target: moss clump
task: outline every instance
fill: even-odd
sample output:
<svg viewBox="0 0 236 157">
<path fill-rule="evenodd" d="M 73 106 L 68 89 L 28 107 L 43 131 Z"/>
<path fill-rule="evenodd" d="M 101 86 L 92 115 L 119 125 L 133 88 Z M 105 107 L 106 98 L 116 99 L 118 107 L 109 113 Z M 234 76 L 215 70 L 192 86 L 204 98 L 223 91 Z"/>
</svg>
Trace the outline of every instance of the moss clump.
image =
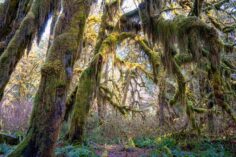
<svg viewBox="0 0 236 157">
<path fill-rule="evenodd" d="M 58 74 L 63 70 L 63 66 L 60 60 L 53 60 L 55 61 L 49 62 L 44 63 L 44 64 L 41 69 L 42 74 L 48 74 L 52 75 L 54 74 Z"/>
</svg>

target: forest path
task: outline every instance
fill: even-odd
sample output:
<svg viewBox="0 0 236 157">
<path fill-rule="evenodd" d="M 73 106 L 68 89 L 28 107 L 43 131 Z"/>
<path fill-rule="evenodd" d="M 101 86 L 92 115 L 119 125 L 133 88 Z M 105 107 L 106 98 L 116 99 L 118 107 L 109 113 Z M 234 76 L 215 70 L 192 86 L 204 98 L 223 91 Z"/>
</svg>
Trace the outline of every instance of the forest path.
<svg viewBox="0 0 236 157">
<path fill-rule="evenodd" d="M 148 155 L 152 149 L 146 148 L 136 148 L 138 147 L 130 148 L 125 148 L 125 146 L 121 145 L 98 145 L 95 149 L 96 154 L 103 157 L 142 157 L 147 157 Z"/>
</svg>

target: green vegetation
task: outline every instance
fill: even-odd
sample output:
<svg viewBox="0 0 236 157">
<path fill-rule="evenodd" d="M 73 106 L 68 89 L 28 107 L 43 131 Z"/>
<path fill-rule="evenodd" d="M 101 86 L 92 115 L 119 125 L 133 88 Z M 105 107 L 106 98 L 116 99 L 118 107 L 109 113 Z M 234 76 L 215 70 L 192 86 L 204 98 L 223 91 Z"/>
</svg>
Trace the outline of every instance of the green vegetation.
<svg viewBox="0 0 236 157">
<path fill-rule="evenodd" d="M 98 156 L 105 157 L 134 156 L 149 157 L 235 157 L 236 113 L 236 32 L 235 28 L 236 19 L 235 2 L 231 0 L 185 0 L 177 1 L 155 0 L 104 0 L 96 2 L 92 0 L 5 0 L 0 2 L 0 156 L 17 157 L 94 157 Z"/>
</svg>

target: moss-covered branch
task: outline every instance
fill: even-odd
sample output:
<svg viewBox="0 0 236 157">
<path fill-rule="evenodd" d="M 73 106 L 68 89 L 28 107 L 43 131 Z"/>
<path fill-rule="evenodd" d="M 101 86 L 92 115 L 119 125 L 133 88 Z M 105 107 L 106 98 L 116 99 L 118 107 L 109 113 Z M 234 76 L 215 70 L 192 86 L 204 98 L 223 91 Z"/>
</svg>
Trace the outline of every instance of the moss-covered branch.
<svg viewBox="0 0 236 157">
<path fill-rule="evenodd" d="M 176 63 L 179 65 L 183 65 L 189 63 L 190 63 L 194 60 L 193 59 L 192 55 L 186 54 L 177 54 L 175 57 Z"/>
<path fill-rule="evenodd" d="M 84 124 L 85 124 L 90 107 L 92 100 L 93 102 L 95 87 L 96 89 L 96 83 L 95 74 L 96 69 L 92 66 L 90 66 L 82 72 L 80 79 L 79 78 L 78 88 L 77 88 L 75 100 L 73 108 L 71 115 L 71 119 L 69 129 L 68 135 L 67 135 L 70 141 L 74 143 L 81 143 L 83 139 Z"/>
<path fill-rule="evenodd" d="M 11 75 L 15 68 L 18 62 L 21 58 L 23 55 L 26 48 L 30 49 L 32 44 L 33 38 L 34 38 L 36 34 L 40 34 L 40 31 L 44 28 L 49 16 L 49 14 L 55 10 L 56 3 L 58 3 L 58 1 L 54 0 L 39 0 L 34 2 L 26 16 L 21 23 L 18 29 L 10 41 L 0 58 L 0 101 L 2 98 L 4 89 L 9 80 Z"/>
<path fill-rule="evenodd" d="M 225 98 L 223 86 L 221 76 L 218 70 L 216 71 L 211 72 L 210 76 L 209 76 L 210 78 L 209 79 L 212 87 L 214 91 L 213 91 L 216 102 L 217 106 L 218 105 L 229 114 L 234 121 L 235 123 L 236 121 L 236 114 L 235 112 L 226 101 Z"/>
<path fill-rule="evenodd" d="M 62 0 L 63 12 L 59 18 L 55 29 L 54 30 L 54 40 L 48 52 L 46 60 L 41 70 L 41 79 L 38 91 L 35 98 L 33 111 L 28 132 L 25 138 L 9 156 L 10 157 L 29 157 L 33 156 L 44 157 L 54 157 L 54 150 L 60 129 L 60 127 L 64 117 L 66 107 L 65 105 L 68 88 L 71 82 L 73 65 L 78 55 L 77 50 L 82 42 L 85 24 L 89 13 L 92 1 L 88 0 Z M 45 0 L 43 1 L 35 1 L 34 5 L 40 6 L 40 8 L 37 7 L 31 10 L 35 13 L 36 9 L 43 11 L 48 9 L 43 2 L 51 3 Z M 34 19 L 33 13 L 31 15 Z"/>
<path fill-rule="evenodd" d="M 15 0 L 11 1 L 7 0 L 2 6 L 2 14 L 0 9 L 0 44 L 1 42 L 0 51 L 0 55 L 2 54 L 9 43 L 15 34 L 21 23 L 24 18 L 28 12 L 31 6 L 32 2 L 32 0 Z"/>
<path fill-rule="evenodd" d="M 181 105 L 185 105 L 186 89 L 186 84 L 185 79 L 178 64 L 176 62 L 174 58 L 171 59 L 172 65 L 171 63 L 172 67 L 172 71 L 176 78 L 178 86 L 178 88 L 175 94 L 173 99 L 171 100 L 170 101 L 170 105 L 174 105 L 178 100 L 183 104 Z"/>
<path fill-rule="evenodd" d="M 89 65 L 82 73 L 79 80 L 75 100 L 72 111 L 70 124 L 67 136 L 69 140 L 73 143 L 81 143 L 83 139 L 83 133 L 84 127 L 90 107 L 91 103 L 95 97 L 100 83 L 101 73 L 102 68 L 103 64 L 103 55 L 110 51 L 111 46 L 116 46 L 117 42 L 116 39 L 118 35 L 108 35 L 108 38 L 106 33 L 109 20 L 114 19 L 118 12 L 119 4 L 116 0 L 109 3 L 106 3 L 104 8 L 97 40 L 95 47 L 94 53 L 94 57 Z M 108 30 L 111 31 L 113 30 Z"/>
<path fill-rule="evenodd" d="M 225 4 L 229 2 L 229 0 L 219 0 L 221 1 L 217 1 L 217 2 L 213 4 L 208 4 L 211 5 L 207 7 L 203 10 L 205 11 L 208 11 L 212 9 L 220 10 L 221 7 Z"/>
<path fill-rule="evenodd" d="M 0 4 L 0 41 L 5 38 L 7 34 L 11 31 L 11 25 L 15 18 L 16 18 L 17 14 L 18 7 L 20 0 L 7 0 L 2 4 Z"/>
<path fill-rule="evenodd" d="M 135 113 L 139 113 L 144 112 L 140 110 L 136 110 L 130 107 L 131 106 L 126 106 L 123 104 L 124 105 L 118 104 L 120 103 L 116 101 L 112 98 L 114 94 L 114 93 L 110 91 L 107 87 L 101 86 L 100 85 L 100 89 L 102 97 L 110 103 L 111 105 L 112 106 L 120 112 L 121 114 L 126 115 L 126 114 L 131 112 Z"/>
<path fill-rule="evenodd" d="M 66 103 L 66 109 L 64 119 L 66 122 L 68 120 L 69 116 L 73 109 L 74 103 L 75 105 L 76 93 L 78 89 L 78 86 L 76 86 L 74 90 L 72 92 L 67 98 Z"/>
<path fill-rule="evenodd" d="M 144 41 L 146 40 L 140 37 L 138 35 L 135 39 L 139 45 L 140 45 L 142 49 L 148 57 L 149 60 L 152 66 L 153 70 L 154 79 L 153 79 L 156 84 L 157 82 L 158 70 L 160 63 L 161 65 L 161 60 L 160 53 L 154 51 L 148 46 L 147 41 Z"/>
</svg>

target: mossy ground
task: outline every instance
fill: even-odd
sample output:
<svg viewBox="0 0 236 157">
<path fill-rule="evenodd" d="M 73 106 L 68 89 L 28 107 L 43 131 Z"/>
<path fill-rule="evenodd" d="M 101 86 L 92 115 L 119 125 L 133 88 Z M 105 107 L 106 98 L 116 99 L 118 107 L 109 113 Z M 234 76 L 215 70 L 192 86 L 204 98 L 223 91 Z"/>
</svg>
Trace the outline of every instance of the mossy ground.
<svg viewBox="0 0 236 157">
<path fill-rule="evenodd" d="M 235 151 L 236 142 L 235 144 L 236 137 L 232 137 L 226 138 L 227 137 L 217 138 L 211 138 L 204 136 L 198 136 L 194 134 L 181 132 L 183 133 L 176 133 L 155 137 L 141 137 L 127 140 L 127 144 L 123 145 L 111 140 L 115 139 L 110 139 L 111 144 L 101 144 L 95 143 L 91 141 L 85 141 L 83 145 L 70 145 L 63 141 L 59 141 L 56 149 L 55 153 L 57 157 L 81 157 L 97 157 L 101 156 L 106 155 L 114 157 L 126 156 L 151 157 L 156 157 L 160 156 L 167 157 L 221 157 L 232 157 L 236 155 L 236 149 Z M 10 146 L 6 144 L 0 144 L 0 156 L 6 155 L 14 150 L 15 146 Z"/>
</svg>

